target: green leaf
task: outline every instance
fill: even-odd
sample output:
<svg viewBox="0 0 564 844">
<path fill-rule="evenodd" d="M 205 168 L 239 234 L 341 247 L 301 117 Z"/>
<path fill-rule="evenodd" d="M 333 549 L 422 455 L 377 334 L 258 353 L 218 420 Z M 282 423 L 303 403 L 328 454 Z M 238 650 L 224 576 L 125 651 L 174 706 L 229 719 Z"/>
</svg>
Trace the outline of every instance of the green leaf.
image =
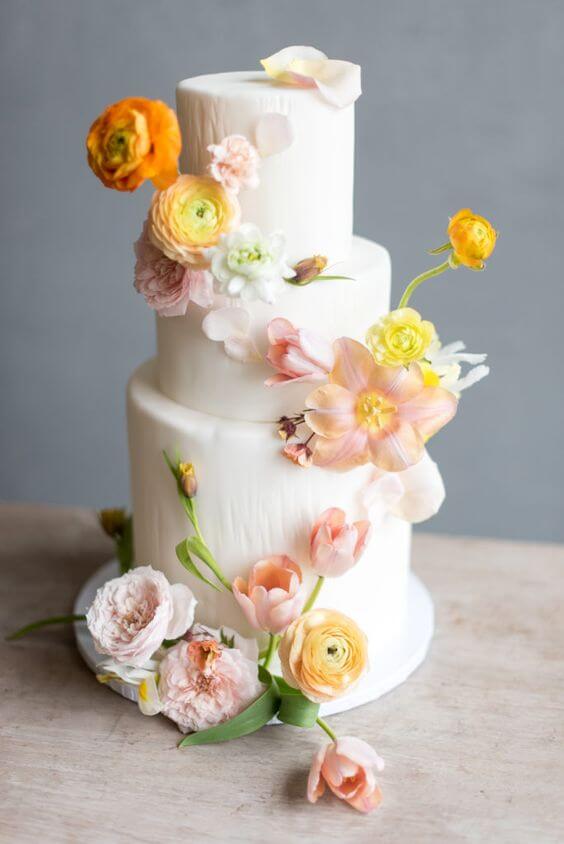
<svg viewBox="0 0 564 844">
<path fill-rule="evenodd" d="M 288 685 L 282 677 L 275 676 L 275 680 L 279 690 L 281 700 L 278 714 L 278 718 L 283 722 L 291 725 L 306 728 L 313 727 L 316 723 L 318 716 L 320 705 L 309 700 L 298 690 Z"/>
<path fill-rule="evenodd" d="M 120 570 L 120 574 L 123 575 L 132 568 L 134 552 L 133 545 L 133 520 L 130 515 L 125 522 L 122 535 L 115 539 L 116 554 L 118 559 Z"/>
<path fill-rule="evenodd" d="M 10 641 L 18 639 L 36 630 L 52 625 L 67 624 L 86 620 L 86 615 L 74 614 L 73 615 L 57 616 L 49 617 L 31 623 L 19 629 L 5 637 L 6 641 Z"/>
<path fill-rule="evenodd" d="M 213 572 L 216 577 L 227 589 L 231 590 L 231 585 L 226 579 L 211 552 L 203 540 L 197 536 L 191 536 L 186 541 L 186 545 L 188 550 L 195 555 Z"/>
<path fill-rule="evenodd" d="M 226 722 L 202 731 L 191 734 L 182 739 L 178 746 L 183 747 L 223 742 L 253 733 L 269 722 L 276 715 L 279 704 L 279 698 L 277 686 L 271 674 L 259 665 L 259 680 L 267 686 L 263 694 L 246 709 L 238 715 Z"/>
<path fill-rule="evenodd" d="M 217 591 L 221 592 L 220 588 L 213 582 L 203 575 L 196 566 L 191 557 L 188 550 L 187 545 L 188 540 L 182 540 L 176 547 L 176 555 L 181 564 L 192 574 L 200 580 L 210 586 Z"/>
<path fill-rule="evenodd" d="M 163 455 L 166 462 L 174 478 L 178 481 L 178 469 L 172 461 L 165 450 L 163 450 Z"/>
<path fill-rule="evenodd" d="M 356 280 L 352 277 L 341 275 L 327 275 L 323 274 L 315 277 L 312 281 L 335 280 L 348 280 L 352 281 Z"/>
</svg>

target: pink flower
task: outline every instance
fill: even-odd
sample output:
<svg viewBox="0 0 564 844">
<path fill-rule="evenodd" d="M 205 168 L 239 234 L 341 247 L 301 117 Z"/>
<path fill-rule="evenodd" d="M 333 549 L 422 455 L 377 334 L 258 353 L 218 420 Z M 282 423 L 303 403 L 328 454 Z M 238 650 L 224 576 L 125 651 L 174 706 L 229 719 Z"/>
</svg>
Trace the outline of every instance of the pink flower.
<svg viewBox="0 0 564 844">
<path fill-rule="evenodd" d="M 338 508 L 331 508 L 323 512 L 313 527 L 310 539 L 310 554 L 311 566 L 318 575 L 326 577 L 334 577 L 342 575 L 356 564 L 363 553 L 371 535 L 371 525 L 369 521 L 359 521 L 352 524 L 346 524 L 346 515 L 344 511 Z"/>
<path fill-rule="evenodd" d="M 242 135 L 234 134 L 224 138 L 220 144 L 208 146 L 208 150 L 211 154 L 211 161 L 208 167 L 209 174 L 217 181 L 221 183 L 225 188 L 235 194 L 241 189 L 250 189 L 258 187 L 259 183 L 258 170 L 260 163 L 260 156 L 255 147 Z"/>
<path fill-rule="evenodd" d="M 295 464 L 308 469 L 313 463 L 313 453 L 309 446 L 305 443 L 287 443 L 282 452 L 284 456 Z"/>
<path fill-rule="evenodd" d="M 145 223 L 142 234 L 134 246 L 136 258 L 134 288 L 144 296 L 147 304 L 161 316 L 179 316 L 185 314 L 190 300 L 205 308 L 213 305 L 213 279 L 210 273 L 204 270 L 186 268 L 166 256 L 150 242 L 148 235 L 148 224 Z"/>
<path fill-rule="evenodd" d="M 416 362 L 409 366 L 387 367 L 376 364 L 370 352 L 361 344 L 348 338 L 342 338 L 334 344 L 335 364 L 329 378 L 330 383 L 314 390 L 307 398 L 305 420 L 312 431 L 318 435 L 314 450 L 314 464 L 344 470 L 371 462 L 381 469 L 388 471 L 401 471 L 418 462 L 424 453 L 424 442 L 454 417 L 457 407 L 457 400 L 450 392 L 440 387 L 428 387 L 424 385 L 423 371 Z"/>
<path fill-rule="evenodd" d="M 162 706 L 162 713 L 175 722 L 182 732 L 198 731 L 221 723 L 235 716 L 248 707 L 261 693 L 263 688 L 257 677 L 257 664 L 246 657 L 239 650 L 219 645 L 213 640 L 196 640 L 189 642 L 183 641 L 168 650 L 167 654 L 160 664 L 159 694 Z"/>
<path fill-rule="evenodd" d="M 277 385 L 290 382 L 299 382 L 324 380 L 334 365 L 334 355 L 330 344 L 318 336 L 303 329 L 297 329 L 285 318 L 275 318 L 268 325 L 267 332 L 270 345 L 266 356 L 269 363 L 279 372 L 265 381 L 266 386 Z"/>
<path fill-rule="evenodd" d="M 324 792 L 326 784 L 336 797 L 347 802 L 354 808 L 364 813 L 369 813 L 379 806 L 382 798 L 381 790 L 376 782 L 374 770 L 382 771 L 385 763 L 372 748 L 363 740 L 353 737 L 341 737 L 335 742 L 322 747 L 314 757 L 308 779 L 307 796 L 310 802 L 315 803 Z"/>
<path fill-rule="evenodd" d="M 142 667 L 161 645 L 164 639 L 176 638 L 184 634 L 193 623 L 196 600 L 188 587 L 182 584 L 169 585 L 165 575 L 149 566 L 135 568 L 120 577 L 107 581 L 97 592 L 93 603 L 88 611 L 86 621 L 97 651 L 110 656 L 118 663 L 125 663 L 134 667 Z"/>
<path fill-rule="evenodd" d="M 241 607 L 249 623 L 256 629 L 275 634 L 283 632 L 300 613 L 304 605 L 306 598 L 300 567 L 287 556 L 277 555 L 257 562 L 251 570 L 248 583 L 238 576 L 233 583 L 233 595 Z"/>
</svg>

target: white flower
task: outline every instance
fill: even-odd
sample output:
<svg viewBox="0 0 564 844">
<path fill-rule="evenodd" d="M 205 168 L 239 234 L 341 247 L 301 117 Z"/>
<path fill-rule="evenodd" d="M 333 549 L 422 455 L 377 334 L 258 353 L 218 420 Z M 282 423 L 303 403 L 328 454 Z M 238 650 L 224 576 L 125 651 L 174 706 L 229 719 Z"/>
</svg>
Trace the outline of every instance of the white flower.
<svg viewBox="0 0 564 844">
<path fill-rule="evenodd" d="M 246 302 L 258 298 L 270 304 L 274 302 L 277 294 L 283 289 L 284 279 L 295 276 L 294 270 L 288 266 L 285 254 L 285 236 L 279 232 L 267 236 L 262 234 L 259 228 L 251 223 L 244 223 L 235 232 L 223 234 L 216 246 L 206 250 L 206 257 L 211 260 L 211 270 L 216 280 L 219 292 L 230 297 L 239 297 Z"/>
<path fill-rule="evenodd" d="M 174 639 L 184 634 L 193 623 L 196 600 L 188 587 L 182 584 L 170 585 L 164 575 L 150 566 L 136 567 L 120 577 L 108 581 L 98 590 L 93 603 L 87 614 L 87 624 L 97 651 L 112 657 L 116 662 L 135 667 L 143 667 L 148 659 L 158 650 L 164 639 Z"/>
<path fill-rule="evenodd" d="M 444 501 L 445 495 L 444 484 L 437 465 L 426 451 L 419 462 L 405 470 L 397 472 L 376 471 L 373 480 L 364 493 L 363 503 L 370 516 L 373 525 L 380 524 L 388 514 L 412 523 L 419 523 L 436 514 Z"/>
<path fill-rule="evenodd" d="M 226 307 L 210 311 L 202 321 L 202 329 L 205 335 L 214 342 L 224 342 L 224 351 L 231 358 L 241 363 L 259 362 L 261 357 L 250 335 L 251 317 L 250 313 L 245 307 Z"/>
<path fill-rule="evenodd" d="M 141 713 L 151 716 L 161 713 L 162 705 L 158 692 L 158 671 L 160 660 L 148 659 L 141 668 L 112 661 L 103 662 L 97 666 L 97 680 L 104 684 L 116 680 L 120 681 L 125 684 L 137 688 L 137 700 Z"/>
<path fill-rule="evenodd" d="M 432 369 L 439 377 L 441 386 L 458 396 L 464 390 L 481 380 L 489 374 L 490 368 L 482 363 L 487 359 L 487 354 L 473 354 L 465 352 L 465 345 L 461 340 L 442 346 L 437 336 L 430 345 L 425 356 Z M 473 365 L 465 376 L 461 377 L 461 363 L 467 363 Z"/>
</svg>

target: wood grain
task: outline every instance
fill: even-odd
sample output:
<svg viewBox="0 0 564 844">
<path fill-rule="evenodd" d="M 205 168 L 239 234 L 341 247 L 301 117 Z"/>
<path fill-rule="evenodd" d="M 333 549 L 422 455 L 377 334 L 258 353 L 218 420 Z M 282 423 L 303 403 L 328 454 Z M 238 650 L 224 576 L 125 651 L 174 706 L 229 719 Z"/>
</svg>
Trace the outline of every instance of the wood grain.
<svg viewBox="0 0 564 844">
<path fill-rule="evenodd" d="M 330 719 L 337 733 L 357 735 L 371 742 L 388 763 L 381 779 L 385 799 L 380 811 L 367 819 L 328 796 L 312 807 L 303 797 L 310 758 L 324 735 L 280 725 L 226 745 L 176 750 L 178 732 L 166 719 L 141 717 L 135 706 L 97 684 L 75 651 L 71 629 L 51 629 L 16 643 L 2 643 L 1 794 L 0 839 L 7 842 L 247 842 L 251 841 L 404 842 L 564 842 L 564 749 L 564 686 L 562 653 L 564 646 L 564 550 L 561 546 L 417 535 L 414 547 L 414 567 L 432 591 L 437 608 L 437 631 L 428 660 L 406 684 L 379 701 Z M 0 555 L 2 567 L 2 635 L 37 616 L 70 611 L 75 593 L 89 574 L 111 554 L 111 546 L 98 530 L 93 513 L 36 506 L 4 505 L 0 506 Z"/>
</svg>

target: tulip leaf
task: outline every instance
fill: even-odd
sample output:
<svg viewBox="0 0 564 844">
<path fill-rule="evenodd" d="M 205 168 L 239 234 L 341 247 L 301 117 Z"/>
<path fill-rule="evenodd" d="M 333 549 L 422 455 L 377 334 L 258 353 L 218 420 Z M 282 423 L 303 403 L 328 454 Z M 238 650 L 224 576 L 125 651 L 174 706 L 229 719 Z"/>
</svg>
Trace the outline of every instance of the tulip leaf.
<svg viewBox="0 0 564 844">
<path fill-rule="evenodd" d="M 193 561 L 187 548 L 188 540 L 182 540 L 176 547 L 176 555 L 181 564 L 192 574 L 200 580 L 219 592 L 221 591 L 219 587 L 201 573 Z"/>
<path fill-rule="evenodd" d="M 125 521 L 122 534 L 115 539 L 116 555 L 118 559 L 121 576 L 130 570 L 133 564 L 133 521 L 130 515 Z"/>
<path fill-rule="evenodd" d="M 186 541 L 186 546 L 189 551 L 200 559 L 213 573 L 216 577 L 227 589 L 231 590 L 231 585 L 226 579 L 211 552 L 203 540 L 198 536 L 191 536 Z"/>
<path fill-rule="evenodd" d="M 269 722 L 277 713 L 280 701 L 277 685 L 271 674 L 259 665 L 259 680 L 267 686 L 259 698 L 243 711 L 233 718 L 223 723 L 205 730 L 190 734 L 180 741 L 179 747 L 184 747 L 215 743 L 227 741 L 253 733 Z"/>
<path fill-rule="evenodd" d="M 281 700 L 278 715 L 279 720 L 290 725 L 307 728 L 313 727 L 316 723 L 320 707 L 320 704 L 311 701 L 302 694 L 299 690 L 292 687 L 283 680 L 283 678 L 276 676 L 275 680 L 279 690 Z"/>
</svg>

